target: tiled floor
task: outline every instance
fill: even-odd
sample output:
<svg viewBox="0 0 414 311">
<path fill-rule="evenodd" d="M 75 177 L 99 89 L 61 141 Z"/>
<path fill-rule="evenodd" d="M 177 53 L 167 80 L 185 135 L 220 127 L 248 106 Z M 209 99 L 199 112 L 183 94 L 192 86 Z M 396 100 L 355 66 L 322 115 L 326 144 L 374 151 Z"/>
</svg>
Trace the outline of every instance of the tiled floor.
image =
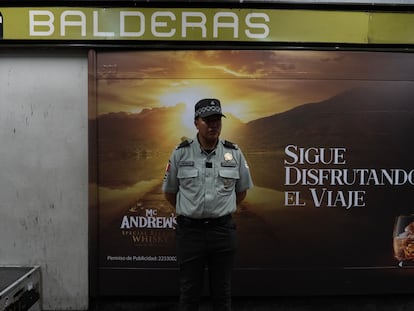
<svg viewBox="0 0 414 311">
<path fill-rule="evenodd" d="M 233 301 L 233 311 L 306 311 L 310 310 L 315 311 L 414 311 L 414 292 L 413 295 L 393 295 L 371 296 L 357 296 L 313 297 L 293 297 L 257 298 L 235 297 Z M 176 298 L 152 298 L 101 298 L 94 301 L 91 305 L 90 311 L 177 311 Z M 211 311 L 207 298 L 202 304 L 199 311 Z"/>
</svg>

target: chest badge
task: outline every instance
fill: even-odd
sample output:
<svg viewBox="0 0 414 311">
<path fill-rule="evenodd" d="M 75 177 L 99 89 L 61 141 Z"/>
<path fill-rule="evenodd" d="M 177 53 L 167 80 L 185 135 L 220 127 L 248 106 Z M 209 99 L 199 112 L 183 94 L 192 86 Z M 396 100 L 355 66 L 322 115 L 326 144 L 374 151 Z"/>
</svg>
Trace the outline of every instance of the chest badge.
<svg viewBox="0 0 414 311">
<path fill-rule="evenodd" d="M 225 161 L 229 161 L 233 160 L 233 156 L 232 153 L 225 153 L 224 155 L 224 159 Z"/>
</svg>

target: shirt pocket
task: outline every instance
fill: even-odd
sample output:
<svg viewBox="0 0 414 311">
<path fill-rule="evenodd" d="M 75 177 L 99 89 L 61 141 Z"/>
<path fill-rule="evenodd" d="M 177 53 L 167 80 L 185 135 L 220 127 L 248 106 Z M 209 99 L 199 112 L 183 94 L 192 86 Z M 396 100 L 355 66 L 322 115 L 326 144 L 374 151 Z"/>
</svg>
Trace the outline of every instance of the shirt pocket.
<svg viewBox="0 0 414 311">
<path fill-rule="evenodd" d="M 179 178 L 180 186 L 186 189 L 194 189 L 194 188 L 199 186 L 200 185 L 199 176 L 199 172 L 197 168 L 191 167 L 192 168 L 186 167 L 182 167 L 178 169 L 177 176 L 178 180 Z"/>
<path fill-rule="evenodd" d="M 236 182 L 240 179 L 240 175 L 238 169 L 234 168 L 236 169 L 221 169 L 219 170 L 218 183 L 218 192 L 222 194 L 229 194 L 233 192 L 235 188 Z"/>
</svg>

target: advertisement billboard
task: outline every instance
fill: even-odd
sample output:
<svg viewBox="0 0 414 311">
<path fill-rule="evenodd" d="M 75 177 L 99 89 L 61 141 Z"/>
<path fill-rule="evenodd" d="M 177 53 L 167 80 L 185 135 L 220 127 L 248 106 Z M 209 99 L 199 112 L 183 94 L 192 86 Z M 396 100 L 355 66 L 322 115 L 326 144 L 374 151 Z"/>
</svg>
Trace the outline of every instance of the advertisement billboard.
<svg viewBox="0 0 414 311">
<path fill-rule="evenodd" d="M 247 158 L 255 186 L 234 215 L 238 228 L 238 251 L 236 261 L 234 295 L 274 295 L 382 293 L 411 293 L 414 289 L 414 209 L 411 205 L 414 183 L 414 148 L 411 143 L 414 124 L 414 57 L 408 53 L 332 51 L 214 50 L 188 51 L 116 51 L 96 53 L 96 114 L 90 117 L 91 128 L 96 128 L 96 156 L 89 165 L 96 171 L 96 178 L 91 178 L 91 186 L 97 189 L 97 212 L 98 216 L 97 253 L 99 292 L 108 295 L 175 295 L 177 291 L 177 267 L 175 249 L 175 211 L 163 197 L 161 186 L 170 153 L 184 138 L 195 138 L 194 105 L 199 98 L 220 98 L 225 116 L 221 137 L 238 144 Z"/>
</svg>

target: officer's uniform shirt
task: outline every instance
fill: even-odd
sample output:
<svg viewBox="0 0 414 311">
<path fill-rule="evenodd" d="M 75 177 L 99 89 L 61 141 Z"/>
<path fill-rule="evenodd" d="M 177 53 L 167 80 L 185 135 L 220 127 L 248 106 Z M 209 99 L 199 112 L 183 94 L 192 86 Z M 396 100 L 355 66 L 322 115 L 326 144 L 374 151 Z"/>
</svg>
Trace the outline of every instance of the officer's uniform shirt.
<svg viewBox="0 0 414 311">
<path fill-rule="evenodd" d="M 205 152 L 199 143 L 197 137 L 193 140 L 186 140 L 175 149 L 170 158 L 165 174 L 162 188 L 164 192 L 171 193 L 177 193 L 176 210 L 176 214 L 198 219 L 209 218 L 215 218 L 232 213 L 236 210 L 236 192 L 242 192 L 252 187 L 253 185 L 249 169 L 246 161 L 240 149 L 234 144 L 220 139 L 215 150 L 209 153 Z"/>
</svg>

